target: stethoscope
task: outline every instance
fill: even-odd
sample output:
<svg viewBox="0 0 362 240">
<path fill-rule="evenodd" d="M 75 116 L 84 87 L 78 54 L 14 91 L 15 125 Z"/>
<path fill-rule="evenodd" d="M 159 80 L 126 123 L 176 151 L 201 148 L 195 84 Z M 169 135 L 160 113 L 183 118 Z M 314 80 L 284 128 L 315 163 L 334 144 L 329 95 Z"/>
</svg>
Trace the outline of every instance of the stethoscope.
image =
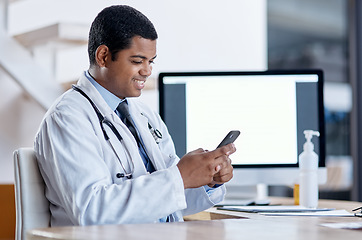
<svg viewBox="0 0 362 240">
<path fill-rule="evenodd" d="M 104 136 L 105 140 L 107 141 L 117 158 L 120 163 L 124 173 L 118 173 L 117 176 L 119 178 L 127 177 L 128 179 L 132 178 L 132 176 L 134 172 L 134 164 L 130 154 L 128 148 L 125 147 L 127 155 L 128 155 L 127 160 L 128 164 L 130 167 L 130 171 L 128 174 L 123 164 L 113 146 L 107 133 L 104 128 L 103 124 L 106 124 L 112 131 L 120 142 L 124 145 L 124 143 L 123 139 L 120 134 L 115 127 L 109 120 L 104 117 L 94 103 L 81 89 L 74 85 L 71 85 L 73 89 L 78 92 L 82 95 L 89 101 L 96 113 L 99 120 L 100 126 Z M 157 144 L 159 143 L 162 138 L 162 136 L 161 132 L 157 129 L 153 129 L 149 122 L 148 127 Z"/>
</svg>

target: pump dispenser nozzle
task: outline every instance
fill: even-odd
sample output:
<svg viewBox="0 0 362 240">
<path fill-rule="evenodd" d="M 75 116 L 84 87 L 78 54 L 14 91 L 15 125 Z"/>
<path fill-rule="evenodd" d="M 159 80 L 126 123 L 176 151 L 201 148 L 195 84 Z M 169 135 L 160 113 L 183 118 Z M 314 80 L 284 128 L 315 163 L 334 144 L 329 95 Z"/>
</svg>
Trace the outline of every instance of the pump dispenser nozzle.
<svg viewBox="0 0 362 240">
<path fill-rule="evenodd" d="M 306 140 L 306 141 L 303 147 L 304 151 L 312 151 L 314 150 L 314 146 L 312 142 L 311 141 L 311 140 L 313 136 L 318 136 L 319 138 L 320 134 L 318 131 L 308 130 L 304 130 L 304 132 L 303 132 L 305 136 Z"/>
<path fill-rule="evenodd" d="M 320 134 L 318 131 L 308 130 L 304 130 L 305 137 L 308 142 L 310 142 L 313 136 L 314 134 L 314 136 L 318 136 L 319 138 Z"/>
</svg>

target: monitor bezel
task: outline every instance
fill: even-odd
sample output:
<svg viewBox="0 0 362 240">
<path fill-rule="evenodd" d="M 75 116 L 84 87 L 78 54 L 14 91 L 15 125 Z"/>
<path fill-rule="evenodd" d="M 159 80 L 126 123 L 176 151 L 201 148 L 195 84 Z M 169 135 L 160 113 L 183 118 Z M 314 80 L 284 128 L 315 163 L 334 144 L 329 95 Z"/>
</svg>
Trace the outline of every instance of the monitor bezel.
<svg viewBox="0 0 362 240">
<path fill-rule="evenodd" d="M 213 72 L 163 72 L 159 73 L 158 81 L 159 95 L 159 110 L 161 118 L 164 119 L 164 108 L 163 104 L 164 100 L 164 89 L 163 78 L 173 76 L 173 77 L 196 76 L 218 76 L 259 75 L 288 75 L 309 74 L 313 74 L 318 75 L 318 108 L 319 130 L 320 134 L 319 141 L 319 167 L 325 167 L 325 155 L 326 157 L 325 146 L 326 141 L 325 132 L 324 109 L 323 95 L 323 91 L 324 77 L 322 69 L 299 69 L 297 70 L 278 70 L 256 71 L 235 71 Z M 235 168 L 291 168 L 300 166 L 298 161 L 296 164 L 242 164 L 244 165 L 237 164 L 233 164 L 234 169 Z"/>
</svg>

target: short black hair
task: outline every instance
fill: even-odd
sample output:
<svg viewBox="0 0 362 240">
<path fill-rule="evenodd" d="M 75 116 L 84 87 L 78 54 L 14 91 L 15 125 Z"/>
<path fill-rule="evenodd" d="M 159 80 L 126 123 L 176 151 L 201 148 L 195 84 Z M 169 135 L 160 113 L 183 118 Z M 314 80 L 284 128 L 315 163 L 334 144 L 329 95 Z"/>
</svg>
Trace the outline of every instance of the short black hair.
<svg viewBox="0 0 362 240">
<path fill-rule="evenodd" d="M 140 36 L 145 39 L 156 40 L 158 36 L 156 31 L 151 21 L 143 14 L 137 10 L 127 5 L 114 5 L 104 9 L 97 15 L 92 24 L 90 29 L 88 43 L 88 52 L 90 64 L 91 66 L 96 63 L 95 56 L 96 49 L 101 45 L 106 45 L 110 50 L 113 62 L 116 58 L 117 52 L 129 48 L 133 37 L 136 36 Z"/>
</svg>

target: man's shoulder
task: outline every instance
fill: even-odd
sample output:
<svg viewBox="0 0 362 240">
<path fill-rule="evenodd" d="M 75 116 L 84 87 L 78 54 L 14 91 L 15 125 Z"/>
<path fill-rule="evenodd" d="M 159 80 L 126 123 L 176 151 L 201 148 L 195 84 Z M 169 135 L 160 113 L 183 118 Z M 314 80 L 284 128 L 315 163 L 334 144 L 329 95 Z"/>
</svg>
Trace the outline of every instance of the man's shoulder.
<svg viewBox="0 0 362 240">
<path fill-rule="evenodd" d="M 91 106 L 88 102 L 86 98 L 83 97 L 78 93 L 69 89 L 55 100 L 55 101 L 52 105 L 48 110 L 45 116 L 47 116 L 55 114 L 79 114 L 87 112 Z"/>
</svg>

